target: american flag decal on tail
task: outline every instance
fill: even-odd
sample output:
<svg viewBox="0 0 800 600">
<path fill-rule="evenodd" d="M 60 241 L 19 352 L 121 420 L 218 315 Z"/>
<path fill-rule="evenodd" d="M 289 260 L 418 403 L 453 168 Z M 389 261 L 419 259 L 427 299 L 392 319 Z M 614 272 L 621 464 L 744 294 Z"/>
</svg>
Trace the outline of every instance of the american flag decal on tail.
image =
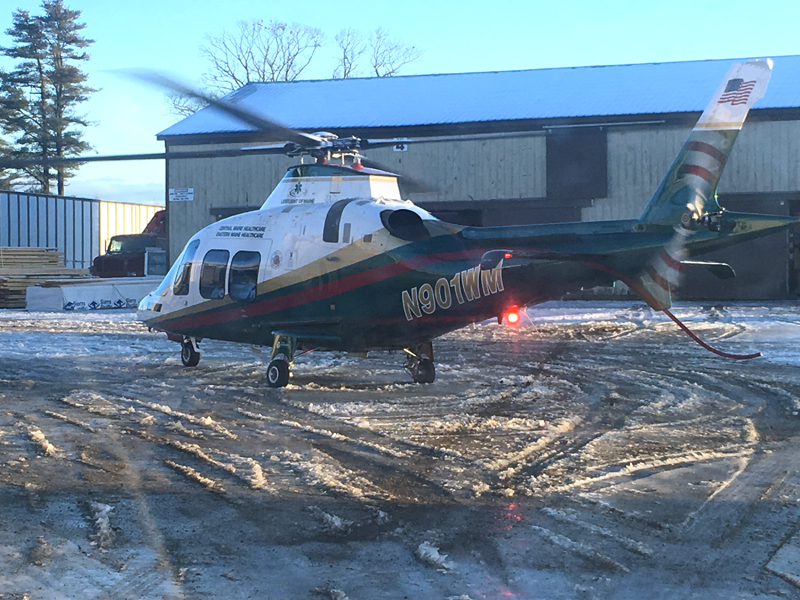
<svg viewBox="0 0 800 600">
<path fill-rule="evenodd" d="M 730 103 L 733 106 L 746 104 L 751 93 L 756 84 L 756 80 L 746 81 L 740 78 L 729 79 L 724 92 L 720 97 L 718 104 Z"/>
</svg>

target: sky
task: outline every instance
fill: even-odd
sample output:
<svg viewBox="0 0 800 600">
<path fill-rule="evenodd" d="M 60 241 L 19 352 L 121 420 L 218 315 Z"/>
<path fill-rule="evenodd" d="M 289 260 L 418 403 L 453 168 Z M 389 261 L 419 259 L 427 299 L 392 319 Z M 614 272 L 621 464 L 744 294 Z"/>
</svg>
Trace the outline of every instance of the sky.
<svg viewBox="0 0 800 600">
<path fill-rule="evenodd" d="M 235 31 L 238 21 L 258 18 L 295 22 L 320 28 L 330 42 L 320 50 L 302 78 L 327 79 L 335 68 L 333 36 L 347 26 L 367 33 L 381 26 L 394 37 L 423 51 L 421 58 L 401 69 L 401 75 L 490 71 L 790 55 L 800 53 L 800 1 L 780 0 L 764 5 L 736 0 L 703 2 L 679 0 L 669 2 L 629 1 L 448 0 L 405 0 L 358 2 L 259 0 L 136 0 L 131 3 L 105 0 L 65 0 L 69 8 L 82 11 L 81 19 L 87 26 L 83 34 L 95 41 L 89 50 L 92 59 L 83 65 L 92 87 L 99 89 L 80 109 L 94 124 L 86 130 L 86 138 L 98 154 L 113 154 L 163 151 L 163 142 L 156 141 L 156 134 L 181 119 L 170 113 L 162 93 L 124 76 L 124 69 L 157 69 L 196 86 L 209 67 L 199 50 L 205 36 Z M 164 204 L 164 164 L 160 161 L 84 165 L 66 189 L 69 195 L 120 201 Z M 11 25 L 13 11 L 20 9 L 40 14 L 41 0 L 0 0 L 0 47 L 12 42 L 4 33 Z M 11 68 L 9 60 L 0 56 L 0 67 Z"/>
</svg>

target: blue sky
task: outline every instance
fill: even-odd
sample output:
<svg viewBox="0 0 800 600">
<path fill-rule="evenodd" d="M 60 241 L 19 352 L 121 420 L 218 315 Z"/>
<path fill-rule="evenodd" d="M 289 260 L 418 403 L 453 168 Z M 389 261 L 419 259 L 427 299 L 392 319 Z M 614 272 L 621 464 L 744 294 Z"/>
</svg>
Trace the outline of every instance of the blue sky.
<svg viewBox="0 0 800 600">
<path fill-rule="evenodd" d="M 83 108 L 94 124 L 85 134 L 99 154 L 150 152 L 164 150 L 154 136 L 179 119 L 168 112 L 161 93 L 126 79 L 114 71 L 131 68 L 160 69 L 189 82 L 197 82 L 207 66 L 199 51 L 204 35 L 232 31 L 240 20 L 256 18 L 295 21 L 323 29 L 330 41 L 341 28 L 350 27 L 367 32 L 378 27 L 424 51 L 422 58 L 402 69 L 401 74 L 443 73 L 770 56 L 800 54 L 800 1 L 780 0 L 761 9 L 756 3 L 731 0 L 727 2 L 569 1 L 402 0 L 362 2 L 251 0 L 136 0 L 130 3 L 110 0 L 66 0 L 68 7 L 81 11 L 87 37 L 95 39 L 86 68 L 92 86 L 100 89 Z M 162 162 L 85 165 L 67 190 L 74 195 L 126 201 L 162 201 L 164 194 Z M 333 44 L 321 49 L 303 78 L 327 78 L 334 68 Z M 40 13 L 40 0 L 2 0 L 0 7 L 0 32 L 11 26 L 12 12 L 18 8 Z M 0 33 L 0 45 L 10 44 L 10 39 Z M 8 67 L 7 59 L 0 59 L 0 65 Z"/>
</svg>

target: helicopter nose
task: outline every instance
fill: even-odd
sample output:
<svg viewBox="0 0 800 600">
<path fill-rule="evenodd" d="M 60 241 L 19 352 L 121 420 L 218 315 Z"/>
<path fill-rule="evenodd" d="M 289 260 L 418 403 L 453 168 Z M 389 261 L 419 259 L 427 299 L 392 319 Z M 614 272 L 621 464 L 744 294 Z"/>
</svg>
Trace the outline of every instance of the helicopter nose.
<svg viewBox="0 0 800 600">
<path fill-rule="evenodd" d="M 137 308 L 137 320 L 144 322 L 146 322 L 154 318 L 160 314 L 162 306 L 158 301 L 160 297 L 155 294 L 156 293 L 151 292 L 141 300 Z"/>
</svg>

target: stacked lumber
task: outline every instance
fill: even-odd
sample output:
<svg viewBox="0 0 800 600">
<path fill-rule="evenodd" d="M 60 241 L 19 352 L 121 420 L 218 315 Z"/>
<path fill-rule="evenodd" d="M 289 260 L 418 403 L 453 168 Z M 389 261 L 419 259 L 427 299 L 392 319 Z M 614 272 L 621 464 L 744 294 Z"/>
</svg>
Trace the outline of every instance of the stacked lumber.
<svg viewBox="0 0 800 600">
<path fill-rule="evenodd" d="M 88 269 L 67 269 L 64 264 L 63 254 L 52 248 L 30 248 L 0 247 L 0 308 L 25 308 L 27 287 L 36 285 L 46 281 L 70 279 L 88 276 Z"/>
</svg>

